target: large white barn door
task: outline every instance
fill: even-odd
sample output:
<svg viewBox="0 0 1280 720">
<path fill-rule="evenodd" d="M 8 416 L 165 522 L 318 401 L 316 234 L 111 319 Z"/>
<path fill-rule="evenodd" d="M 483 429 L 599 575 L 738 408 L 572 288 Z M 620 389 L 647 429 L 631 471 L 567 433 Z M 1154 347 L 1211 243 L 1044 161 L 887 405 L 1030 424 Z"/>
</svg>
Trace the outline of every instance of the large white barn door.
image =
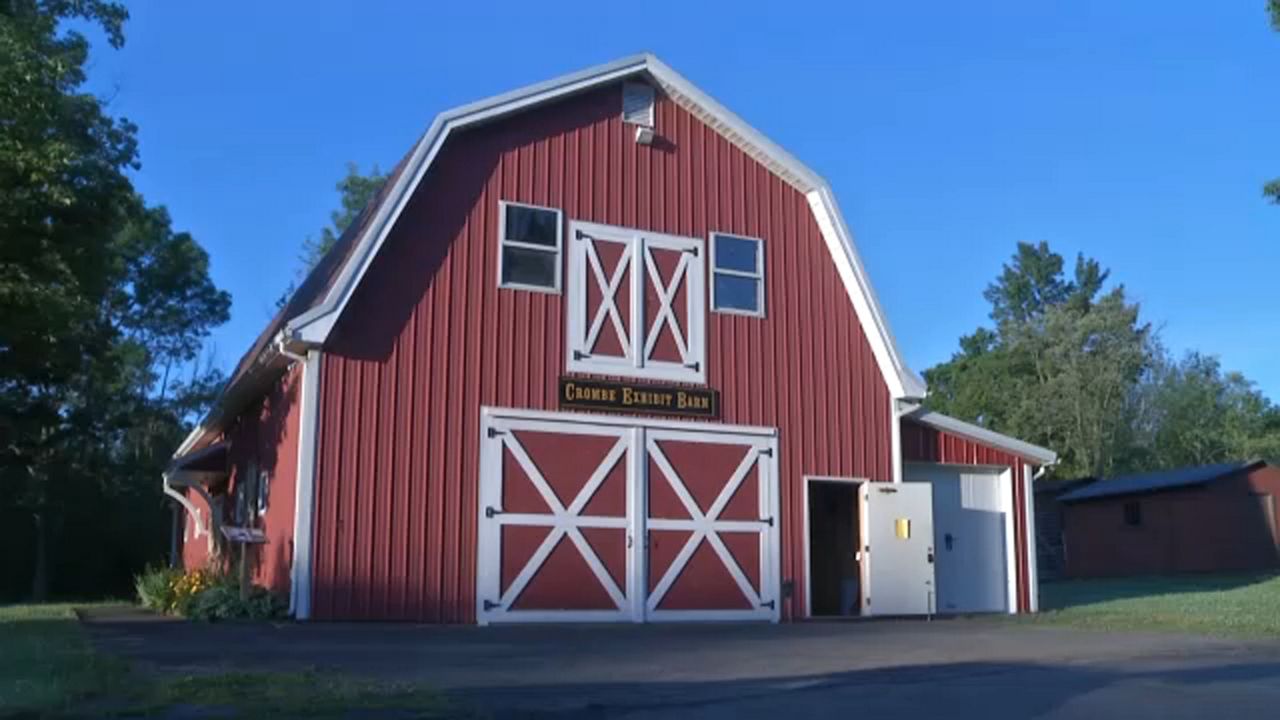
<svg viewBox="0 0 1280 720">
<path fill-rule="evenodd" d="M 568 337 L 568 370 L 688 382 L 705 382 L 705 253 L 702 240 L 574 221 L 570 227 L 567 317 Z"/>
<path fill-rule="evenodd" d="M 778 619 L 777 586 L 778 533 L 773 440 L 768 438 L 660 429 L 645 431 L 646 501 L 646 617 L 655 620 L 725 620 Z"/>
<path fill-rule="evenodd" d="M 488 418 L 483 436 L 478 545 L 477 617 L 480 623 L 500 621 L 625 621 L 638 619 L 640 607 L 636 583 L 633 519 L 637 516 L 633 454 L 640 431 L 632 428 L 520 419 Z"/>
<path fill-rule="evenodd" d="M 515 410 L 508 416 L 486 411 L 482 422 L 477 561 L 477 622 L 700 620 L 775 620 L 779 618 L 779 527 L 777 517 L 776 439 L 770 435 L 726 429 L 711 431 L 594 420 L 588 416 L 565 415 L 533 417 Z"/>
</svg>

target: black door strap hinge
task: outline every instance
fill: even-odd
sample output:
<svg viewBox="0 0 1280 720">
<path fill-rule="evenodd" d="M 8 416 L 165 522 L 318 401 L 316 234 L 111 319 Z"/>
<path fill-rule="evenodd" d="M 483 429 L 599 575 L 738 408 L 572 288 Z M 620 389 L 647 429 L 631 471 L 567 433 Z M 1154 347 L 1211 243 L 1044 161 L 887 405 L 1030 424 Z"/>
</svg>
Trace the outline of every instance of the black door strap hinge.
<svg viewBox="0 0 1280 720">
<path fill-rule="evenodd" d="M 775 609 L 775 600 L 770 600 L 767 602 L 760 603 L 760 607 L 766 607 L 770 609 Z"/>
<path fill-rule="evenodd" d="M 491 506 L 486 506 L 485 511 L 485 517 L 491 519 L 497 515 L 503 514 L 504 511 L 495 508 Z"/>
<path fill-rule="evenodd" d="M 504 435 L 507 433 L 505 431 L 501 431 L 489 426 L 487 430 L 487 436 L 491 439 L 496 437 L 500 435 Z"/>
<path fill-rule="evenodd" d="M 501 603 L 495 602 L 487 599 L 483 601 L 483 607 L 486 612 L 491 611 L 497 608 L 501 608 Z"/>
</svg>

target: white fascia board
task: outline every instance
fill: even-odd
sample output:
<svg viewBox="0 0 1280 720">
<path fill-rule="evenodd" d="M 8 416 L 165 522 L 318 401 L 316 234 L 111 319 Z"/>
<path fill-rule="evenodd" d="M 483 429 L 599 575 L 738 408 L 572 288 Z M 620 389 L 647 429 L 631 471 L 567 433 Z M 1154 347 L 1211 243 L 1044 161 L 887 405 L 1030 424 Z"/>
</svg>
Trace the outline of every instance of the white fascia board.
<svg viewBox="0 0 1280 720">
<path fill-rule="evenodd" d="M 893 338 L 828 184 L 815 172 L 651 54 L 642 54 L 556 78 L 451 110 L 439 115 L 414 148 L 406 167 L 380 207 L 322 303 L 285 323 L 287 336 L 306 342 L 322 344 L 425 174 L 452 131 L 634 75 L 648 73 L 673 99 L 806 195 L 855 310 L 893 398 L 923 399 L 926 389 L 923 382 L 907 368 Z"/>
<path fill-rule="evenodd" d="M 1036 461 L 1040 466 L 1049 466 L 1057 463 L 1058 457 L 1054 451 L 963 421 L 935 412 L 917 408 L 903 416 L 934 428 L 965 437 L 980 443 L 1004 450 L 1023 458 Z"/>
</svg>

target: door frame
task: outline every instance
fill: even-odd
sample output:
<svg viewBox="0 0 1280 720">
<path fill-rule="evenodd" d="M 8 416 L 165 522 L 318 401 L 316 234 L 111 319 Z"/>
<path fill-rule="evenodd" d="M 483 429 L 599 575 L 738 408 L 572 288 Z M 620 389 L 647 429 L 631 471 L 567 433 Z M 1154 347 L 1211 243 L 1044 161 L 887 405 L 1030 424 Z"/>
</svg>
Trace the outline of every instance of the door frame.
<svg viewBox="0 0 1280 720">
<path fill-rule="evenodd" d="M 781 616 L 781 510 L 778 433 L 776 428 L 669 420 L 656 418 L 519 409 L 481 406 L 479 426 L 479 458 L 476 482 L 477 515 L 475 597 L 477 624 L 531 622 L 601 622 L 702 621 L 764 619 L 777 624 Z M 584 429 L 606 427 L 620 434 L 629 432 L 633 438 L 627 471 L 629 503 L 626 526 L 633 555 L 628 557 L 627 579 L 628 607 L 617 610 L 576 610 L 522 611 L 518 617 L 504 617 L 484 608 L 485 589 L 495 582 L 494 573 L 501 571 L 484 560 L 494 555 L 494 542 L 501 542 L 486 525 L 485 507 L 502 501 L 487 495 L 484 480 L 493 470 L 494 458 L 486 450 L 490 431 L 498 421 L 512 421 L 541 430 L 554 431 L 572 424 Z M 773 610 L 765 615 L 755 611 L 679 610 L 661 611 L 657 617 L 648 609 L 647 558 L 648 499 L 647 494 L 647 429 L 698 433 L 709 442 L 716 433 L 748 438 L 767 448 L 756 460 L 763 481 L 767 463 L 768 482 L 760 482 L 760 498 L 771 506 L 773 522 L 762 534 L 760 595 L 773 597 Z"/>
<path fill-rule="evenodd" d="M 909 461 L 904 464 L 904 482 L 917 482 L 909 479 L 912 469 L 925 471 L 933 469 L 941 469 L 962 473 L 991 475 L 1001 485 L 999 492 L 1006 515 L 1004 524 L 1006 583 L 1006 614 L 1018 614 L 1017 547 L 1016 514 L 1018 510 L 1014 490 L 1015 481 L 1012 467 L 1003 465 L 919 462 Z M 935 554 L 937 550 L 935 542 Z"/>
<path fill-rule="evenodd" d="M 803 475 L 804 496 L 803 536 L 804 587 L 805 593 L 804 618 L 810 619 L 814 618 L 812 611 L 812 585 L 810 529 L 810 483 L 821 482 L 847 484 L 852 486 L 858 513 L 859 527 L 857 546 L 861 553 L 866 546 L 866 508 L 861 497 L 861 486 L 872 481 L 866 478 L 814 475 Z M 862 589 L 859 598 L 860 614 L 867 615 L 864 599 L 870 590 L 867 563 L 859 562 L 860 585 Z"/>
</svg>

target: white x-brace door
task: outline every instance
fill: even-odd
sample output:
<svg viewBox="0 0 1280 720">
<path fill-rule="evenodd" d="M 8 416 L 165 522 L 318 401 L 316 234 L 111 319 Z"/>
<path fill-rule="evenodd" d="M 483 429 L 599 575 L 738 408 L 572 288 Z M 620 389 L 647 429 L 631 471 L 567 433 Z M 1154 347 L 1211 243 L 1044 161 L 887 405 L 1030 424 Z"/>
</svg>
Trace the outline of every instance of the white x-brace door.
<svg viewBox="0 0 1280 720">
<path fill-rule="evenodd" d="M 577 221 L 570 224 L 567 317 L 567 370 L 687 382 L 706 382 L 705 250 L 703 240 Z"/>
<path fill-rule="evenodd" d="M 485 415 L 482 425 L 477 562 L 477 618 L 479 622 L 702 620 L 778 620 L 778 541 L 775 437 L 760 435 Z M 679 538 L 680 550 L 659 568 L 648 568 L 653 533 Z M 647 494 L 656 482 L 674 494 L 680 513 L 650 512 Z M 718 596 L 699 585 L 698 569 L 726 578 Z M 688 459 L 716 455 L 733 461 L 717 470 Z M 601 496 L 621 491 L 625 484 L 625 504 L 600 505 Z M 681 593 L 695 605 L 664 609 L 669 596 Z M 735 602 L 717 605 L 725 584 L 736 587 Z M 674 455 L 675 446 L 695 447 L 695 454 Z M 536 592 L 537 583 L 554 586 L 552 592 Z M 616 532 L 611 544 L 600 539 Z M 733 500 L 748 498 L 749 507 Z"/>
<path fill-rule="evenodd" d="M 777 519 L 776 446 L 773 438 L 729 435 L 724 433 L 661 429 L 646 430 L 643 448 L 649 461 L 646 489 L 646 562 L 654 563 L 654 535 L 663 532 L 685 537 L 677 554 L 665 568 L 647 568 L 650 581 L 645 602 L 646 617 L 653 620 L 777 620 L 779 616 L 778 579 L 779 524 Z M 654 501 L 655 483 L 672 490 L 683 513 L 661 512 Z M 672 449 L 677 443 L 689 447 L 705 446 L 704 454 L 687 453 L 683 463 L 673 462 Z M 738 593 L 708 587 L 708 578 L 727 573 Z M 724 517 L 731 502 L 741 492 L 755 507 L 738 509 L 732 517 Z M 690 586 L 683 603 L 667 607 L 673 589 L 683 582 Z M 739 548 L 745 540 L 749 551 L 739 555 L 726 542 L 730 537 Z M 732 459 L 732 465 L 713 462 L 714 454 Z M 692 563 L 701 552 L 708 562 L 698 568 Z M 701 484 L 705 500 L 696 499 L 694 487 Z M 705 573 L 706 577 L 688 577 Z M 718 599 L 728 600 L 717 606 Z"/>
<path fill-rule="evenodd" d="M 477 616 L 479 623 L 506 621 L 629 621 L 638 619 L 641 609 L 636 581 L 636 482 L 634 450 L 639 444 L 639 429 L 522 419 L 486 418 L 483 424 L 478 535 Z M 625 497 L 625 503 L 615 503 L 612 509 L 592 511 L 596 496 L 615 491 Z M 615 555 L 615 562 L 602 558 L 601 547 L 620 549 L 625 541 L 625 549 Z M 588 534 L 616 535 L 612 542 L 588 539 Z M 587 453 L 587 465 L 578 464 L 579 473 L 564 473 Z M 530 599 L 538 585 L 551 587 L 551 592 Z M 530 451 L 535 439 L 542 439 L 542 452 Z M 550 436 L 557 441 L 549 449 L 545 439 Z M 562 577 L 578 569 L 567 583 Z"/>
</svg>

